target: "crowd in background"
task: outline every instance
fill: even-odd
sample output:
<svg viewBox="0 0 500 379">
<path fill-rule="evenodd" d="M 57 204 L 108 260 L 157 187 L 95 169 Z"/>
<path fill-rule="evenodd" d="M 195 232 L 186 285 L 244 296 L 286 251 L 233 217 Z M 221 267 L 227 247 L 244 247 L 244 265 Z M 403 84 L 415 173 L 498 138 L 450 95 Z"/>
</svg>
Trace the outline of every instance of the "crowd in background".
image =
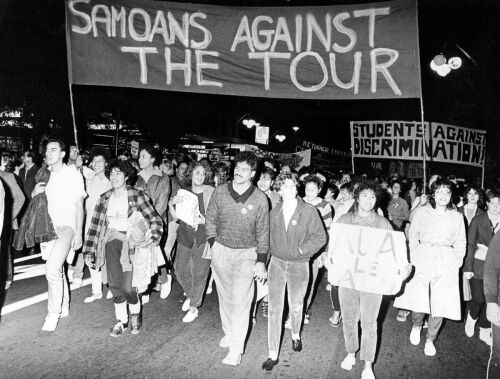
<svg viewBox="0 0 500 379">
<path fill-rule="evenodd" d="M 328 235 L 336 223 L 348 224 L 404 232 L 409 246 L 408 263 L 401 266 L 400 275 L 406 282 L 394 305 L 399 309 L 398 320 L 404 322 L 411 313 L 413 324 L 409 338 L 412 344 L 419 345 L 422 328 L 427 329 L 424 351 L 429 357 L 436 354 L 435 341 L 444 319 L 465 320 L 465 334 L 472 338 L 478 321 L 480 339 L 498 351 L 500 336 L 500 312 L 498 292 L 500 265 L 500 195 L 497 189 L 483 189 L 456 179 L 454 175 L 432 175 L 423 189 L 423 179 L 410 179 L 394 174 L 389 177 L 373 177 L 345 172 L 332 173 L 305 166 L 298 171 L 267 158 L 257 159 L 253 153 L 243 151 L 231 162 L 165 157 L 152 145 L 142 145 L 136 160 L 123 150 L 114 160 L 106 149 L 97 147 L 86 152 L 52 139 L 43 158 L 28 150 L 21 156 L 6 152 L 1 155 L 0 216 L 3 281 L 7 290 L 13 283 L 12 257 L 24 249 L 29 255 L 40 251 L 46 260 L 49 291 L 48 314 L 42 329 L 48 331 L 56 330 L 58 319 L 69 315 L 68 281 L 77 287 L 81 284 L 87 266 L 92 280 L 92 292 L 85 299 L 86 304 L 101 299 L 107 287 L 106 299 L 114 298 L 116 322 L 109 335 L 117 338 L 128 329 L 135 335 L 142 329 L 142 308 L 156 292 L 163 299 L 168 298 L 174 277 L 185 293 L 183 322 L 192 322 L 199 316 L 205 294 L 210 294 L 215 281 L 224 336 L 218 345 L 230 349 L 223 363 L 236 366 L 240 363 L 249 322 L 254 322 L 257 308 L 268 318 L 269 357 L 261 366 L 268 371 L 278 364 L 285 289 L 288 295 L 289 314 L 284 323 L 291 331 L 293 351 L 300 352 L 302 325 L 311 322 L 315 286 L 327 269 Z M 382 296 L 329 285 L 332 303 L 331 327 L 343 327 L 347 355 L 340 366 L 349 371 L 356 362 L 355 354 L 360 349 L 364 367 L 362 378 L 372 378 L 377 342 L 377 320 Z M 196 198 L 198 206 L 190 223 L 178 218 L 176 206 L 189 195 Z M 361 322 L 361 346 L 358 340 L 358 322 Z M 466 314 L 462 316 L 463 301 L 467 301 Z"/>
</svg>

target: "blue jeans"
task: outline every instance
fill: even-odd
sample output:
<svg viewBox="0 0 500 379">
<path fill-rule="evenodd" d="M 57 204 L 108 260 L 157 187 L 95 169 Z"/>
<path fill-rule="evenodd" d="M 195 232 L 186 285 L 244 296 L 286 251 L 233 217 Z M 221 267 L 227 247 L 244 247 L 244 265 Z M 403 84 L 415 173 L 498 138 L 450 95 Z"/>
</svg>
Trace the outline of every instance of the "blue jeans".
<svg viewBox="0 0 500 379">
<path fill-rule="evenodd" d="M 279 352 L 282 326 L 282 319 L 284 307 L 285 295 L 285 288 L 287 291 L 289 308 L 291 323 L 291 330 L 292 334 L 299 334 L 302 321 L 302 317 L 305 297 L 309 280 L 309 262 L 291 262 L 276 257 L 272 257 L 269 264 L 268 271 L 269 290 L 268 301 L 269 306 L 268 321 L 268 347 L 270 356 L 277 357 Z"/>
<path fill-rule="evenodd" d="M 343 318 L 343 330 L 346 349 L 348 353 L 352 354 L 356 353 L 359 348 L 358 325 L 360 320 L 362 333 L 361 340 L 361 352 L 360 357 L 362 361 L 373 362 L 375 357 L 377 342 L 377 320 L 382 299 L 382 295 L 364 292 L 339 286 L 339 297 Z"/>
<path fill-rule="evenodd" d="M 443 317 L 434 317 L 431 315 L 429 315 L 429 322 L 428 326 L 426 339 L 430 341 L 434 341 L 437 337 L 438 333 L 443 321 Z M 423 326 L 424 322 L 425 313 L 412 312 L 412 318 L 414 326 Z"/>
<path fill-rule="evenodd" d="M 68 255 L 74 236 L 74 230 L 68 226 L 56 227 L 56 231 L 58 238 L 54 241 L 45 265 L 46 273 L 46 277 L 48 284 L 48 314 L 59 315 L 63 309 L 69 309 L 69 289 L 67 279 L 64 270 L 64 264 Z"/>
</svg>

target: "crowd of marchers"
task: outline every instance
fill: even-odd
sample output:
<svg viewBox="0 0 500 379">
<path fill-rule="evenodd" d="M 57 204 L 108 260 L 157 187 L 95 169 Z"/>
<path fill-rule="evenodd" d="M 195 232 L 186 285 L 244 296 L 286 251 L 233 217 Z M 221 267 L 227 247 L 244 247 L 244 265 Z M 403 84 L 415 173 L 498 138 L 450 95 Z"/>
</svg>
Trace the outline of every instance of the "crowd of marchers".
<svg viewBox="0 0 500 379">
<path fill-rule="evenodd" d="M 70 315 L 70 287 L 81 286 L 85 269 L 89 270 L 92 290 L 83 302 L 90 303 L 104 298 L 113 299 L 116 323 L 110 330 L 110 337 L 121 337 L 127 330 L 136 335 L 142 330 L 142 316 L 151 295 L 168 298 L 174 277 L 185 294 L 183 322 L 190 323 L 203 316 L 202 306 L 205 295 L 217 291 L 222 330 L 219 346 L 228 350 L 222 364 L 238 366 L 244 353 L 246 336 L 259 308 L 268 321 L 268 356 L 262 364 L 264 371 L 278 366 L 283 326 L 291 331 L 292 349 L 298 353 L 303 349 L 301 335 L 304 326 L 314 321 L 311 310 L 320 278 L 335 262 L 328 259 L 329 236 L 339 223 L 404 233 L 408 248 L 408 261 L 397 270 L 404 287 L 394 299 L 398 321 L 413 320 L 408 342 L 420 345 L 422 331 L 426 328 L 423 347 L 426 356 L 435 356 L 439 347 L 437 340 L 444 319 L 464 320 L 464 333 L 469 337 L 477 336 L 492 349 L 490 371 L 498 370 L 500 361 L 500 192 L 494 188 L 485 189 L 457 181 L 454 176 L 432 175 L 423 189 L 421 180 L 410 180 L 396 174 L 389 178 L 344 173 L 332 174 L 307 166 L 298 172 L 286 165 L 280 166 L 271 159 L 258 159 L 253 152 L 241 152 L 230 162 L 165 158 L 153 145 L 141 145 L 138 160 L 123 152 L 113 159 L 108 150 L 96 146 L 87 153 L 58 140 L 49 140 L 40 163 L 36 154 L 27 150 L 20 158 L 8 152 L 2 153 L 0 172 L 0 215 L 2 278 L 6 291 L 13 283 L 13 257 L 23 251 L 29 254 L 39 252 L 45 261 L 48 290 L 47 314 L 41 330 L 52 332 L 57 328 L 59 319 Z M 332 312 L 329 323 L 332 327 L 342 327 L 347 354 L 340 365 L 349 371 L 356 363 L 356 353 L 363 362 L 362 379 L 375 378 L 373 366 L 378 343 L 377 322 L 383 295 L 329 284 Z"/>
</svg>

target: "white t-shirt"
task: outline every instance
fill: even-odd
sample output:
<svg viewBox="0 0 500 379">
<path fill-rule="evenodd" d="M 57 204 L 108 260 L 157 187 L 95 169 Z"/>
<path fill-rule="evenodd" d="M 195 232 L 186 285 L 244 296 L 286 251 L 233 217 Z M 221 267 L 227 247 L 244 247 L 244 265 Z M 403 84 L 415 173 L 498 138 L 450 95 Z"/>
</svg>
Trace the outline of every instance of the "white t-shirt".
<svg viewBox="0 0 500 379">
<path fill-rule="evenodd" d="M 48 211 L 54 226 L 55 227 L 69 226 L 76 232 L 76 203 L 78 200 L 86 197 L 86 193 L 84 189 L 84 183 L 82 175 L 76 169 L 63 164 L 62 169 L 56 172 L 52 171 L 48 182 L 45 188 L 45 192 L 48 200 Z"/>
<path fill-rule="evenodd" d="M 295 211 L 297 207 L 297 202 L 296 200 L 292 202 L 291 202 L 285 206 L 285 204 L 284 204 L 282 209 L 284 218 L 285 228 L 286 232 L 288 230 L 288 226 Z"/>
<path fill-rule="evenodd" d="M 108 228 L 114 229 L 118 231 L 127 231 L 128 225 L 128 193 L 124 192 L 121 196 L 117 197 L 114 193 L 110 197 L 107 210 L 107 214 Z"/>
</svg>

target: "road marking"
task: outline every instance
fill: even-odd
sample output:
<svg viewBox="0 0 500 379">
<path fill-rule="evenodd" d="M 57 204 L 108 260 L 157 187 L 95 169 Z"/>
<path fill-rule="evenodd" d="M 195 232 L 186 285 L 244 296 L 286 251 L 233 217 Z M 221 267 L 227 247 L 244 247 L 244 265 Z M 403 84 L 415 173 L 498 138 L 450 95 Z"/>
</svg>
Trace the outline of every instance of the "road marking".
<svg viewBox="0 0 500 379">
<path fill-rule="evenodd" d="M 18 301 L 7 305 L 2 308 L 1 313 L 2 316 L 16 311 L 38 303 L 44 301 L 48 299 L 48 292 L 46 292 L 41 294 L 33 296 L 29 298 Z M 72 291 L 78 288 L 86 286 L 90 284 L 92 279 L 88 278 L 84 279 L 81 286 L 77 287 L 73 284 L 70 285 L 70 288 Z"/>
<path fill-rule="evenodd" d="M 41 253 L 37 254 L 36 254 L 23 257 L 15 259 L 14 258 L 14 263 L 17 263 L 33 259 L 43 256 L 42 255 Z"/>
<path fill-rule="evenodd" d="M 15 282 L 21 280 L 36 277 L 45 275 L 45 264 L 40 264 L 36 265 L 28 265 L 15 267 L 14 272 L 14 280 Z"/>
</svg>

